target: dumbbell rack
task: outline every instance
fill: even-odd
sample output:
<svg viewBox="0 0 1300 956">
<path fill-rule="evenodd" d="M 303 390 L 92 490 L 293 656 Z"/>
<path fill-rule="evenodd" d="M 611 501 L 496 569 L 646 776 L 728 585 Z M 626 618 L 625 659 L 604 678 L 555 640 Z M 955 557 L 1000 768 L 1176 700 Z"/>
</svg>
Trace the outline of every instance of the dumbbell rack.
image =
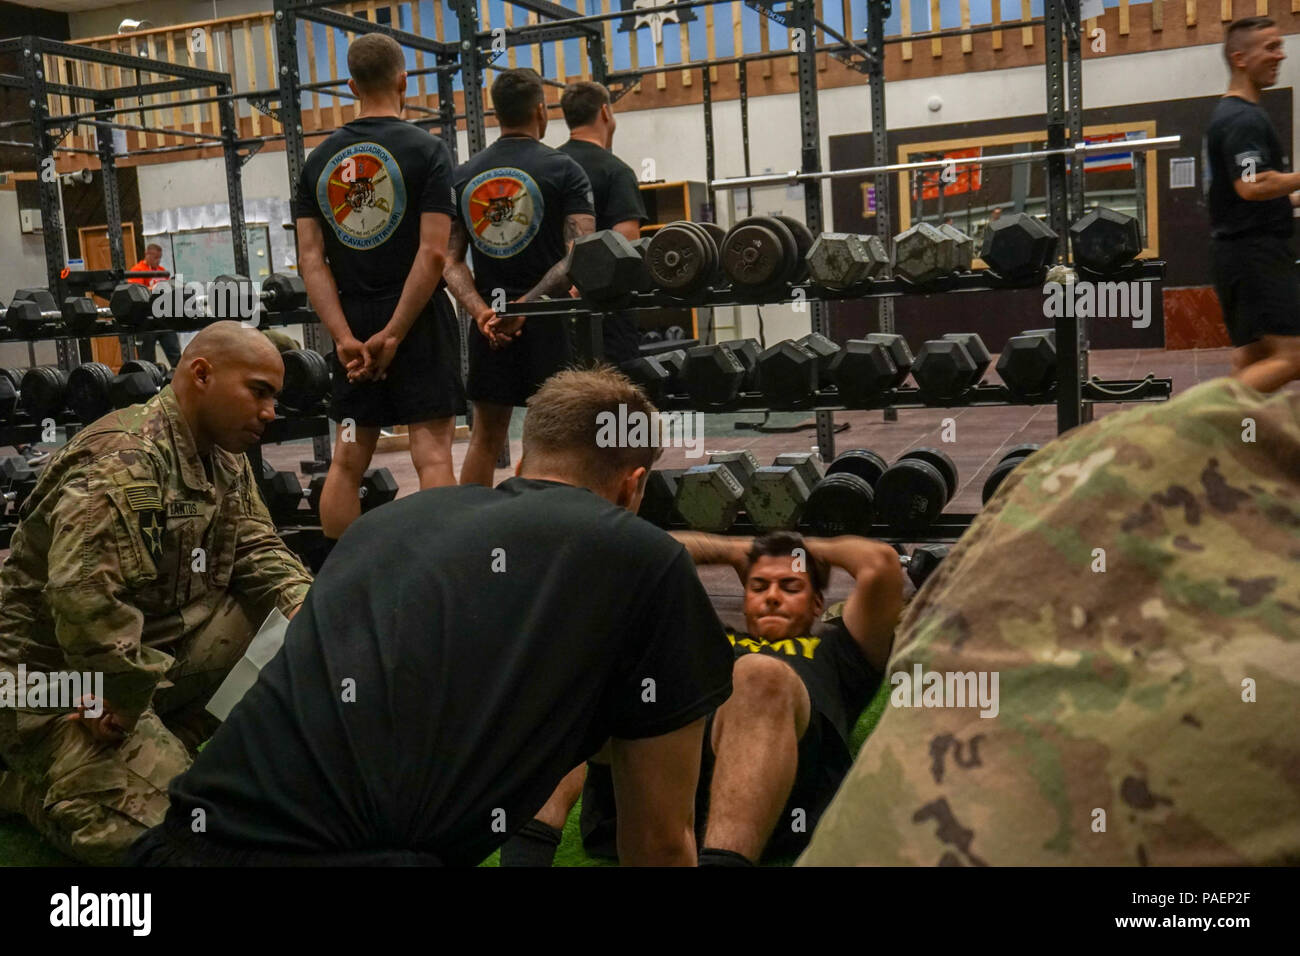
<svg viewBox="0 0 1300 956">
<path fill-rule="evenodd" d="M 92 330 L 63 334 L 45 332 L 37 336 L 25 335 L 3 324 L 2 310 L 0 310 L 0 342 L 31 342 L 44 341 L 67 342 L 91 338 L 148 335 L 171 331 L 182 332 L 195 332 L 216 319 L 197 319 L 183 323 L 167 324 L 152 323 L 141 326 L 124 325 L 115 319 L 100 318 Z M 318 319 L 315 313 L 309 309 L 296 309 L 283 312 L 265 312 L 259 316 L 259 327 L 272 327 L 316 323 Z M 50 319 L 50 325 L 57 327 L 63 323 L 58 319 Z"/>
</svg>

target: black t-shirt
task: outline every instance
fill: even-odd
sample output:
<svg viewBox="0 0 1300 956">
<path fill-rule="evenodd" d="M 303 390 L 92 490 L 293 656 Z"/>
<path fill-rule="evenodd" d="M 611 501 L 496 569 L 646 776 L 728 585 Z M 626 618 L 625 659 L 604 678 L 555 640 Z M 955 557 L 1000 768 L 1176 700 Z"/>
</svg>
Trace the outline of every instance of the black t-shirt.
<svg viewBox="0 0 1300 956">
<path fill-rule="evenodd" d="M 710 713 L 730 696 L 732 656 L 723 630 L 685 549 L 662 531 L 586 490 L 554 482 L 511 478 L 496 487 L 436 488 L 406 497 L 362 517 L 341 538 L 290 626 L 284 645 L 187 772 L 172 782 L 168 828 L 187 827 L 197 806 L 206 810 L 206 836 L 223 848 L 289 853 L 411 850 L 436 854 L 448 865 L 476 864 L 534 815 L 566 773 L 596 752 L 608 737 L 632 739 L 666 734 Z"/>
<path fill-rule="evenodd" d="M 563 223 L 569 214 L 594 214 L 591 186 L 580 166 L 563 153 L 527 136 L 509 136 L 501 138 L 457 168 L 454 179 L 457 207 L 471 242 L 476 289 L 490 302 L 493 289 L 501 288 L 512 299 L 530 290 L 567 252 Z"/>
<path fill-rule="evenodd" d="M 447 146 L 438 138 L 395 117 L 368 117 L 351 121 L 331 135 L 308 155 L 297 187 L 295 216 L 322 220 L 327 259 L 340 292 L 345 295 L 388 296 L 400 294 L 419 248 L 421 213 L 456 214 L 451 184 L 453 166 Z"/>
<path fill-rule="evenodd" d="M 645 223 L 648 219 L 636 176 L 631 168 L 611 152 L 587 141 L 571 139 L 558 149 L 570 156 L 580 165 L 590 181 L 596 213 L 596 230 L 612 229 L 619 222 L 634 220 L 640 225 Z"/>
<path fill-rule="evenodd" d="M 1289 237 L 1293 232 L 1292 208 L 1288 195 L 1261 202 L 1244 200 L 1235 192 L 1234 183 L 1248 172 L 1291 171 L 1272 123 L 1263 107 L 1234 96 L 1227 96 L 1220 99 L 1214 110 L 1203 144 L 1203 164 L 1209 173 L 1207 200 L 1213 238 L 1228 238 L 1244 234 L 1262 234 Z"/>
<path fill-rule="evenodd" d="M 734 647 L 734 658 L 738 659 L 753 652 L 779 657 L 790 665 L 800 677 L 808 690 L 812 707 L 830 720 L 846 744 L 861 713 L 879 688 L 882 676 L 869 664 L 841 618 L 814 624 L 810 635 L 771 642 L 742 633 L 727 632 Z"/>
</svg>

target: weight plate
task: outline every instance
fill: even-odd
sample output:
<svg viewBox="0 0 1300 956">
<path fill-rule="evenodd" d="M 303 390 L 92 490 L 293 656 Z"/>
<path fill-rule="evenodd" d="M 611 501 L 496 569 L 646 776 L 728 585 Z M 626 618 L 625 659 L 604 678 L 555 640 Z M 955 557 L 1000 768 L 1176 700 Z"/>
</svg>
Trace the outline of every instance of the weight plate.
<svg viewBox="0 0 1300 956">
<path fill-rule="evenodd" d="M 706 287 L 711 276 L 709 252 L 704 235 L 682 223 L 672 223 L 663 227 L 652 237 L 646 252 L 647 267 L 653 282 L 660 288 L 674 295 L 685 296 L 699 291 Z"/>
<path fill-rule="evenodd" d="M 999 462 L 1004 462 L 1013 459 L 1022 460 L 1040 449 L 1041 445 L 1034 443 L 1027 443 L 1011 447 L 1000 459 Z"/>
<path fill-rule="evenodd" d="M 958 486 L 958 474 L 954 463 L 945 453 L 938 449 L 926 447 L 913 450 L 901 456 L 899 461 L 911 459 L 926 461 L 936 468 L 943 478 L 947 489 L 947 500 L 951 501 L 956 494 Z"/>
<path fill-rule="evenodd" d="M 776 284 L 778 288 L 790 280 L 798 271 L 803 261 L 800 257 L 798 244 L 791 229 L 780 217 L 756 217 L 775 231 L 781 239 L 784 250 L 784 272 Z"/>
<path fill-rule="evenodd" d="M 696 224 L 709 235 L 713 242 L 714 248 L 719 252 L 719 266 L 720 264 L 720 251 L 728 231 L 723 227 L 715 223 L 709 222 L 698 222 Z"/>
<path fill-rule="evenodd" d="M 1001 460 L 989 474 L 982 488 L 981 499 L 983 504 L 987 504 L 1007 476 L 1021 464 L 1023 458 L 1014 458 Z"/>
<path fill-rule="evenodd" d="M 882 457 L 868 449 L 850 449 L 837 456 L 827 469 L 827 474 L 846 473 L 857 475 L 874 488 L 881 476 L 887 468 L 887 464 Z"/>
<path fill-rule="evenodd" d="M 788 229 L 772 220 L 762 221 L 748 219 L 739 223 L 726 234 L 721 252 L 722 267 L 729 280 L 739 291 L 749 294 L 757 294 L 780 283 L 783 279 L 786 267 L 787 244 L 778 230 L 778 226 L 788 236 Z M 789 237 L 789 245 L 793 246 L 793 239 Z"/>
<path fill-rule="evenodd" d="M 919 532 L 929 527 L 942 511 L 947 499 L 945 479 L 938 469 L 928 461 L 917 458 L 905 458 L 899 460 L 882 475 L 875 489 L 877 507 L 883 519 L 891 528 L 903 533 Z"/>
<path fill-rule="evenodd" d="M 815 238 L 805 224 L 795 218 L 783 215 L 778 215 L 777 219 L 787 226 L 790 231 L 795 242 L 797 258 L 789 274 L 789 282 L 800 282 L 807 278 L 807 269 L 806 260 Z"/>
<path fill-rule="evenodd" d="M 683 220 L 678 224 L 696 233 L 703 243 L 708 263 L 706 270 L 707 277 L 705 287 L 713 285 L 715 279 L 719 273 L 720 265 L 718 246 L 711 233 L 704 228 L 702 224 L 687 220 Z"/>
<path fill-rule="evenodd" d="M 873 524 L 875 512 L 875 496 L 871 487 L 865 480 L 848 472 L 825 476 L 814 488 L 803 510 L 800 526 L 806 533 L 822 537 L 846 534 L 869 536 Z"/>
<path fill-rule="evenodd" d="M 90 362 L 79 365 L 69 373 L 67 388 L 67 404 L 79 421 L 83 424 L 89 424 L 111 411 L 113 407 L 109 395 L 109 385 L 114 374 L 108 366 L 97 362 Z"/>
</svg>

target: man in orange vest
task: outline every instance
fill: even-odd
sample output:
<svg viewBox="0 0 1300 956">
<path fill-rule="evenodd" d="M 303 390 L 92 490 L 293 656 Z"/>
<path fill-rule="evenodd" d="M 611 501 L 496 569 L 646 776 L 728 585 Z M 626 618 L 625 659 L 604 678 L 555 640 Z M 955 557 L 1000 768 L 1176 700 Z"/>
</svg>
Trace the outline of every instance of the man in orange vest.
<svg viewBox="0 0 1300 956">
<path fill-rule="evenodd" d="M 181 349 L 178 334 L 174 331 L 166 331 L 156 334 L 146 334 L 140 337 L 139 344 L 142 358 L 153 362 L 156 354 L 156 345 L 160 341 L 169 366 L 175 368 L 180 361 Z M 128 270 L 134 272 L 160 270 L 163 247 L 153 242 L 146 246 L 144 257 Z M 133 278 L 126 281 L 151 288 L 161 279 L 153 278 Z"/>
</svg>

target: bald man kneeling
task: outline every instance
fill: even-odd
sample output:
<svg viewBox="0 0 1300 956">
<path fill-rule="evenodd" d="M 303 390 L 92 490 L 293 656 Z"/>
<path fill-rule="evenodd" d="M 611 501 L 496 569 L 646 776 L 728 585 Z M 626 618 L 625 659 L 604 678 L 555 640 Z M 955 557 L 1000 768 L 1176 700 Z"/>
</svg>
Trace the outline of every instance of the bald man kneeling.
<svg viewBox="0 0 1300 956">
<path fill-rule="evenodd" d="M 292 617 L 312 583 L 308 572 L 277 535 L 245 456 L 274 416 L 274 398 L 285 376 L 278 350 L 258 331 L 233 322 L 218 322 L 202 330 L 186 348 L 170 385 L 147 403 L 112 412 L 80 432 L 52 458 L 23 507 L 0 578 L 0 812 L 21 813 L 58 849 L 87 863 L 115 863 L 139 834 L 163 820 L 170 780 L 188 767 L 198 746 L 216 726 L 204 706 L 273 606 Z"/>
</svg>

